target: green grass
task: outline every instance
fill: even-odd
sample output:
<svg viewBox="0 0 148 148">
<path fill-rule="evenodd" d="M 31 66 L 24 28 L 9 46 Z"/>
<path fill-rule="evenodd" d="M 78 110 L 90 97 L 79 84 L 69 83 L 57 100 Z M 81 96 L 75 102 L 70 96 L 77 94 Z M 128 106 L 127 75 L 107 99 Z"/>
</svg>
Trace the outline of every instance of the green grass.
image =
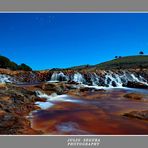
<svg viewBox="0 0 148 148">
<path fill-rule="evenodd" d="M 123 57 L 116 59 L 111 60 L 106 62 L 95 65 L 85 65 L 77 66 L 66 69 L 65 70 L 71 69 L 72 70 L 82 71 L 84 70 L 89 71 L 93 71 L 101 69 L 104 70 L 121 69 L 135 69 L 144 68 L 148 68 L 148 55 L 137 55 L 135 56 L 131 56 Z"/>
<path fill-rule="evenodd" d="M 148 55 L 140 55 L 138 56 L 130 56 L 124 57 L 117 59 L 116 59 L 102 63 L 95 66 L 95 68 L 100 69 L 127 69 L 134 68 L 132 69 L 139 68 L 148 68 Z"/>
</svg>

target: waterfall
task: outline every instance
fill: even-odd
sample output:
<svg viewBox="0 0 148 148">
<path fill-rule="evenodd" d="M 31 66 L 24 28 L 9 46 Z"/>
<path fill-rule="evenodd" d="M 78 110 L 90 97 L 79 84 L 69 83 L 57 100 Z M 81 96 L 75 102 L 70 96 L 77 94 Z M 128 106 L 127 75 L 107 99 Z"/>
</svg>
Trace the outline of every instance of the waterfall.
<svg viewBox="0 0 148 148">
<path fill-rule="evenodd" d="M 137 77 L 133 74 L 131 74 L 132 77 L 135 82 L 138 82 L 148 85 L 146 82 L 146 81 L 141 75 L 139 78 Z"/>
<path fill-rule="evenodd" d="M 69 78 L 65 75 L 64 74 L 63 72 L 57 73 L 58 72 L 54 72 L 51 77 L 51 80 L 49 80 L 54 82 L 55 80 L 55 82 L 58 81 L 56 82 L 61 81 L 67 81 L 68 79 Z"/>
<path fill-rule="evenodd" d="M 124 85 L 122 84 L 127 84 L 128 81 L 135 82 L 139 82 L 144 84 L 148 84 L 144 81 L 146 81 L 141 75 L 140 78 L 136 77 L 133 73 L 129 73 L 123 72 L 123 74 L 120 74 L 114 73 L 110 71 L 109 73 L 106 73 L 105 80 L 104 80 L 106 85 L 110 87 L 121 87 Z"/>
<path fill-rule="evenodd" d="M 94 74 L 91 74 L 91 81 L 93 86 L 98 86 L 99 84 L 99 77 L 96 73 L 92 73 Z"/>
<path fill-rule="evenodd" d="M 102 71 L 102 73 L 96 73 L 90 72 L 86 74 L 85 72 L 85 74 L 77 72 L 72 74 L 69 74 L 65 75 L 64 73 L 60 72 L 54 72 L 51 77 L 51 81 L 69 81 L 73 81 L 78 83 L 87 85 L 92 86 L 97 86 L 114 87 L 122 87 L 128 83 L 128 81 L 133 82 L 139 82 L 148 85 L 147 80 L 143 77 L 135 72 L 125 71 Z"/>
<path fill-rule="evenodd" d="M 105 78 L 105 85 L 109 87 L 122 87 L 122 83 L 123 84 L 120 76 L 119 75 L 119 74 L 114 73 L 110 71 L 109 73 L 106 73 Z"/>
<path fill-rule="evenodd" d="M 12 83 L 13 79 L 11 76 L 3 74 L 0 74 L 0 83 Z"/>
<path fill-rule="evenodd" d="M 73 77 L 73 81 L 76 82 L 84 84 L 86 81 L 83 76 L 83 75 L 79 73 L 75 73 Z"/>
</svg>

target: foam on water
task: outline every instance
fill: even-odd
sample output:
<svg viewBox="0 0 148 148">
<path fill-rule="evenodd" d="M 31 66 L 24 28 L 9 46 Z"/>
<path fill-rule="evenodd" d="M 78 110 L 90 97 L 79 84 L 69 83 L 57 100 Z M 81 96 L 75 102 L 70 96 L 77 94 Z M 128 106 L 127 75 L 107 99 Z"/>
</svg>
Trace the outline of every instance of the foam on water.
<svg viewBox="0 0 148 148">
<path fill-rule="evenodd" d="M 54 106 L 54 104 L 49 102 L 39 102 L 39 101 L 35 103 L 36 105 L 42 109 L 47 109 L 53 106 Z"/>
<path fill-rule="evenodd" d="M 118 87 L 109 86 L 111 87 L 102 86 L 99 86 L 95 85 L 94 87 L 92 84 L 92 86 L 84 84 L 82 84 L 81 87 L 92 88 L 97 89 L 95 90 L 99 90 L 102 89 L 107 90 L 115 88 L 119 89 L 118 88 L 125 89 L 127 88 L 122 86 L 120 87 L 121 86 Z"/>
<path fill-rule="evenodd" d="M 36 102 L 37 105 L 43 109 L 46 109 L 51 107 L 55 104 L 53 103 L 60 102 L 72 102 L 77 103 L 81 101 L 74 99 L 70 99 L 70 97 L 69 96 L 64 94 L 62 95 L 57 95 L 56 93 L 50 94 L 52 95 L 48 95 L 44 93 L 43 93 L 40 91 L 36 91 L 36 95 L 40 98 L 44 98 L 48 100 L 45 102 Z"/>
<path fill-rule="evenodd" d="M 43 93 L 40 91 L 36 91 L 36 95 L 41 98 L 45 98 L 49 101 L 53 101 L 51 102 L 58 101 L 69 101 L 73 102 L 75 100 L 72 100 L 68 99 L 68 95 L 62 94 L 64 95 L 57 95 L 56 93 L 50 94 L 52 95 L 48 95 L 44 93 Z"/>
<path fill-rule="evenodd" d="M 94 85 L 96 86 L 91 85 L 93 86 L 82 84 L 81 87 L 92 88 L 97 89 L 95 90 L 104 89 L 112 89 L 110 87 L 100 86 L 98 86 Z"/>
<path fill-rule="evenodd" d="M 60 81 L 55 80 L 57 81 L 53 81 L 51 80 L 46 82 L 53 83 L 58 83 Z"/>
</svg>

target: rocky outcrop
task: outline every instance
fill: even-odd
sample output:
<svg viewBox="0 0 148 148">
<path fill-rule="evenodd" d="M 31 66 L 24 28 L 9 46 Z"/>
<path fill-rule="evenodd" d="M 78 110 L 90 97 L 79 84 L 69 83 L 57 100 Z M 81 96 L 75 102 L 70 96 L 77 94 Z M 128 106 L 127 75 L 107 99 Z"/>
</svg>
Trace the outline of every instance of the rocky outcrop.
<svg viewBox="0 0 148 148">
<path fill-rule="evenodd" d="M 148 79 L 148 74 L 147 70 L 143 70 L 142 72 L 139 70 L 135 70 L 131 69 L 133 70 L 109 70 L 105 71 L 101 70 L 96 70 L 95 72 L 89 71 L 90 72 L 82 71 L 74 71 L 68 72 L 63 70 L 62 72 L 60 71 L 53 72 L 53 73 L 50 80 L 53 82 L 58 82 L 65 81 L 69 83 L 79 83 L 92 86 L 96 86 L 115 87 L 124 87 L 122 86 L 129 87 L 127 86 L 136 88 L 140 87 L 141 88 L 147 88 L 148 86 L 148 82 L 147 77 Z"/>
<path fill-rule="evenodd" d="M 144 110 L 146 111 L 132 111 L 128 113 L 125 113 L 124 116 L 131 118 L 135 118 L 143 120 L 148 120 L 148 110 Z"/>
<path fill-rule="evenodd" d="M 26 90 L 26 89 L 10 84 L 5 84 L 5 86 L 0 88 L 0 134 L 23 134 L 41 134 L 41 132 L 33 130 L 31 127 L 30 122 L 31 121 L 27 120 L 26 116 L 28 116 L 29 112 L 33 111 L 33 110 L 37 109 L 35 105 L 34 104 L 36 99 L 35 99 L 36 97 L 34 92 Z"/>
<path fill-rule="evenodd" d="M 19 82 L 17 83 L 32 83 L 30 84 L 36 83 L 49 81 L 51 77 L 51 73 L 48 71 L 34 71 L 30 72 L 22 71 L 18 71 L 18 73 L 14 75 L 15 79 Z"/>
<path fill-rule="evenodd" d="M 140 82 L 136 82 L 128 81 L 126 85 L 123 85 L 130 88 L 137 88 L 148 89 L 148 85 Z"/>
<path fill-rule="evenodd" d="M 22 116 L 17 115 L 13 113 L 3 112 L 4 113 L 0 115 L 0 134 L 5 135 L 28 135 L 29 133 L 29 135 L 33 134 L 32 135 L 40 134 L 43 132 L 37 131 L 35 131 L 35 130 L 31 128 L 30 122 L 25 118 Z"/>
<path fill-rule="evenodd" d="M 41 71 L 13 71 L 7 70 L 0 70 L 0 74 L 2 75 L 2 78 L 0 76 L 0 79 L 3 79 L 2 81 L 5 82 L 10 82 L 16 84 L 36 84 L 38 83 L 51 81 L 54 82 L 65 82 L 69 84 L 83 84 L 91 86 L 95 86 L 114 87 L 121 87 L 142 88 L 148 88 L 148 70 L 146 69 L 140 70 L 136 69 L 122 70 L 105 70 L 107 71 L 102 70 L 88 71 L 64 70 L 60 71 L 55 71 L 51 70 Z"/>
<path fill-rule="evenodd" d="M 1 77 L 3 77 L 3 79 L 8 81 L 8 82 L 16 84 L 29 83 L 36 83 L 48 81 L 50 80 L 52 74 L 51 72 L 47 70 L 48 71 L 24 71 L 20 70 L 14 71 L 8 69 L 4 69 L 0 68 L 0 83 L 1 81 L 2 83 L 1 79 L 2 79 Z"/>
<path fill-rule="evenodd" d="M 61 83 L 44 83 L 42 86 L 42 90 L 44 91 L 48 91 L 50 93 L 54 93 L 54 92 L 58 94 L 59 95 L 63 94 L 68 88 L 67 88 L 65 83 L 59 82 Z"/>
</svg>

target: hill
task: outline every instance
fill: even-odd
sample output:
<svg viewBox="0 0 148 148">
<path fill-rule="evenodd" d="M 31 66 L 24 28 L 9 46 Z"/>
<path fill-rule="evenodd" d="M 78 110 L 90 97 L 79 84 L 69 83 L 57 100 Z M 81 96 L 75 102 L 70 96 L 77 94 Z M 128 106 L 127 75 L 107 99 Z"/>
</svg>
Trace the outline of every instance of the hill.
<svg viewBox="0 0 148 148">
<path fill-rule="evenodd" d="M 95 65 L 96 68 L 103 69 L 129 69 L 144 68 L 148 68 L 148 55 L 139 55 L 137 56 L 131 56 L 123 57 L 109 61 Z"/>
<path fill-rule="evenodd" d="M 115 59 L 102 63 L 95 65 L 84 65 L 76 66 L 64 69 L 60 68 L 56 68 L 50 69 L 50 71 L 65 71 L 70 70 L 79 71 L 83 70 L 88 71 L 94 71 L 99 69 L 102 70 L 122 69 L 131 69 L 148 68 L 148 55 L 137 55 L 135 56 L 130 56 L 122 57 Z M 28 65 L 24 64 L 18 65 L 14 62 L 3 56 L 0 56 L 0 68 L 14 70 L 19 70 L 30 71 L 32 70 Z M 49 70 L 44 70 L 44 71 L 48 71 Z"/>
<path fill-rule="evenodd" d="M 31 71 L 32 69 L 27 65 L 23 63 L 20 65 L 17 64 L 6 57 L 4 56 L 0 56 L 0 68 L 8 69 L 13 70 L 20 70 Z"/>
<path fill-rule="evenodd" d="M 72 67 L 65 69 L 62 70 L 75 70 L 82 71 L 80 70 L 93 71 L 99 69 L 104 70 L 121 69 L 131 69 L 148 68 L 148 55 L 137 55 L 135 56 L 130 56 L 122 57 L 115 59 L 105 62 L 95 65 L 84 65 Z"/>
</svg>

